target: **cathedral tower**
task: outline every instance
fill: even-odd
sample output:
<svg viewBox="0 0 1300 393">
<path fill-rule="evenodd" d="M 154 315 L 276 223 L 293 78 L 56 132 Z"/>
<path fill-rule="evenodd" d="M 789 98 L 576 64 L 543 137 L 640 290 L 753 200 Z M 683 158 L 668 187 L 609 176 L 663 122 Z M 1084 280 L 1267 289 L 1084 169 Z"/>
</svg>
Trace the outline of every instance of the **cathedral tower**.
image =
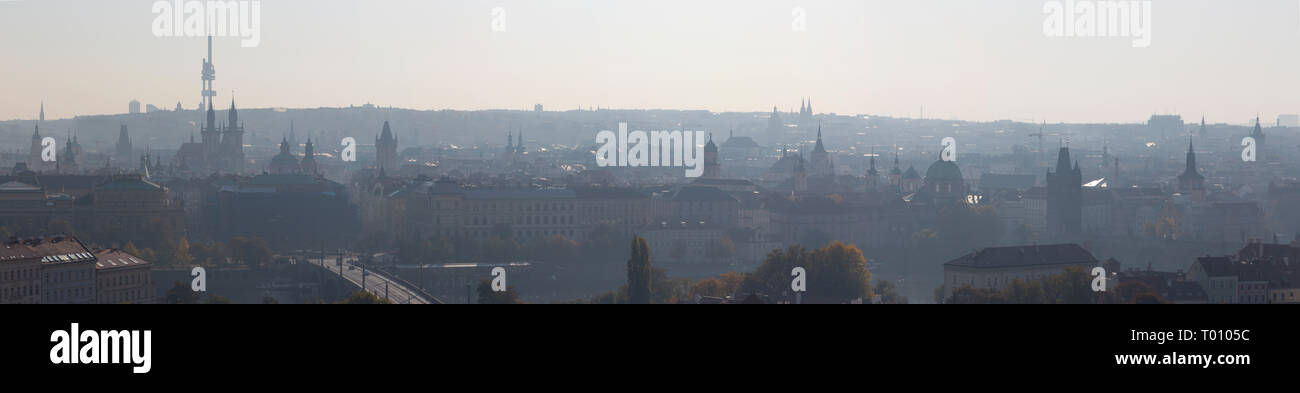
<svg viewBox="0 0 1300 393">
<path fill-rule="evenodd" d="M 396 173 L 400 168 L 398 167 L 397 146 L 398 142 L 391 129 L 388 121 L 384 121 L 381 135 L 377 136 L 375 144 L 377 150 L 376 155 L 378 168 Z"/>
<path fill-rule="evenodd" d="M 1061 147 L 1058 154 L 1058 162 L 1054 172 L 1050 170 L 1047 173 L 1047 183 L 1048 193 L 1046 217 L 1049 233 L 1059 238 L 1069 238 L 1079 235 L 1082 230 L 1082 177 L 1077 162 L 1071 168 L 1070 161 L 1070 154 L 1067 147 Z"/>
</svg>

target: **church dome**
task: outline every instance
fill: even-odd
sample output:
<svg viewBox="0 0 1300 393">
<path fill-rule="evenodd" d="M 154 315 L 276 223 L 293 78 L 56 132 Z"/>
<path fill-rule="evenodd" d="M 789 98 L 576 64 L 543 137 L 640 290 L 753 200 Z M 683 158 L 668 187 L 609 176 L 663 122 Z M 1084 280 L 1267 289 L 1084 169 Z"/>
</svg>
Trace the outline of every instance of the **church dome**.
<svg viewBox="0 0 1300 393">
<path fill-rule="evenodd" d="M 939 160 L 930 166 L 925 177 L 925 181 L 962 181 L 962 175 L 959 169 L 955 163 L 950 161 Z"/>
<path fill-rule="evenodd" d="M 299 173 L 301 169 L 299 162 L 296 157 L 289 152 L 290 147 L 286 138 L 280 145 L 280 153 L 273 157 L 270 163 L 270 172 L 273 174 L 286 174 Z"/>
<path fill-rule="evenodd" d="M 298 160 L 292 154 L 282 154 L 284 153 L 274 156 L 271 161 L 272 173 L 282 173 L 293 172 L 298 168 L 299 164 Z"/>
</svg>

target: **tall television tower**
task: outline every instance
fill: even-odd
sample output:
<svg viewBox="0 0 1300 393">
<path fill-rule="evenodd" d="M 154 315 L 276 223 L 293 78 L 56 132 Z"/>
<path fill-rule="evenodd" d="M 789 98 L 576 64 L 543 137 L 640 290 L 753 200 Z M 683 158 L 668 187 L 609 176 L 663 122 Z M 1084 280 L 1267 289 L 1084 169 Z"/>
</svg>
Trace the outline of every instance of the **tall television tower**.
<svg viewBox="0 0 1300 393">
<path fill-rule="evenodd" d="M 216 96 L 216 92 L 212 89 L 212 83 L 215 79 L 215 69 L 213 65 L 212 42 L 212 36 L 208 36 L 208 51 L 207 58 L 203 60 L 202 81 L 203 86 L 200 111 L 212 108 L 212 99 Z"/>
</svg>

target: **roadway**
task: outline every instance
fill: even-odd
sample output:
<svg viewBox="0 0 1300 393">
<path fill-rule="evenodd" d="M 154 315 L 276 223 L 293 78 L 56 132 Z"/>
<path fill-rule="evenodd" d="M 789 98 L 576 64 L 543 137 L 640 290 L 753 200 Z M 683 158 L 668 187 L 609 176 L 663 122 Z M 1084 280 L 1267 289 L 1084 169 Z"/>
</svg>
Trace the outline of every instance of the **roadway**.
<svg viewBox="0 0 1300 393">
<path fill-rule="evenodd" d="M 335 258 L 323 260 L 319 258 L 310 259 L 310 263 L 335 274 L 339 274 L 345 279 L 373 294 L 381 298 L 386 298 L 395 304 L 429 304 L 437 299 L 426 299 L 415 291 L 407 289 L 403 284 L 393 281 L 382 275 L 364 269 L 358 264 L 356 256 L 347 256 L 340 261 L 337 256 Z"/>
</svg>

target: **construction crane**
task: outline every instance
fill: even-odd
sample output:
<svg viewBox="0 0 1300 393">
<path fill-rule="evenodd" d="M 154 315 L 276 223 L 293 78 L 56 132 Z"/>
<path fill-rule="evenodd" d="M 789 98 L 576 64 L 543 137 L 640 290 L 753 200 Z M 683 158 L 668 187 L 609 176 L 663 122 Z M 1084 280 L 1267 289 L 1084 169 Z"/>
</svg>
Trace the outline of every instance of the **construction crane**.
<svg viewBox="0 0 1300 393">
<path fill-rule="evenodd" d="M 1043 126 L 1045 126 L 1045 121 L 1037 133 L 1028 134 L 1029 137 L 1038 137 L 1038 153 L 1039 155 L 1038 162 L 1040 165 L 1044 162 L 1043 149 L 1043 140 L 1044 136 L 1057 136 L 1061 134 L 1057 133 L 1047 133 L 1043 131 Z"/>
</svg>

